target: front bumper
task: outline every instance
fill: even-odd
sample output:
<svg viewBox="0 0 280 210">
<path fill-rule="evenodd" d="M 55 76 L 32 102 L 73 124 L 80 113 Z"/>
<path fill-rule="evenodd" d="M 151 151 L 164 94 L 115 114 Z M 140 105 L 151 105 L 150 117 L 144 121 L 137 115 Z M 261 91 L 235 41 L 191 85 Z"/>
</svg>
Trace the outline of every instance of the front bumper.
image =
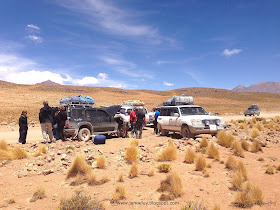
<svg viewBox="0 0 280 210">
<path fill-rule="evenodd" d="M 222 130 L 226 129 L 227 125 L 226 124 L 220 125 L 214 125 L 210 124 L 212 125 L 199 125 L 189 126 L 189 129 L 192 134 L 214 134 L 221 130 Z"/>
</svg>

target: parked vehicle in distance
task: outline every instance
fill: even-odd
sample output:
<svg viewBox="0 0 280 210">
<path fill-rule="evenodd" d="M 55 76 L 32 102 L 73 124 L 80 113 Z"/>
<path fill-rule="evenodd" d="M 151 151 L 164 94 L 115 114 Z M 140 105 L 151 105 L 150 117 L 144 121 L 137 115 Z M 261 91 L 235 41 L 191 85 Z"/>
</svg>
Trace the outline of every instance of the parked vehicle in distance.
<svg viewBox="0 0 280 210">
<path fill-rule="evenodd" d="M 249 116 L 247 115 L 252 116 L 259 116 L 260 115 L 260 111 L 258 106 L 255 104 L 254 104 L 249 107 L 248 108 L 244 113 L 245 116 Z"/>
<path fill-rule="evenodd" d="M 106 135 L 117 134 L 118 132 L 118 124 L 112 115 L 109 114 L 105 109 L 92 107 L 93 106 L 77 105 L 72 105 L 74 104 L 66 106 L 67 115 L 67 119 L 66 124 L 64 129 L 64 133 L 66 137 L 78 138 L 78 140 L 86 141 L 90 139 L 91 135 L 106 134 Z"/>
<path fill-rule="evenodd" d="M 158 118 L 158 128 L 161 135 L 166 135 L 170 132 L 177 132 L 181 134 L 185 138 L 192 138 L 200 134 L 211 134 L 212 136 L 216 135 L 218 131 L 226 128 L 226 124 L 222 117 L 214 116 L 208 114 L 201 106 L 193 105 L 177 105 L 173 106 L 161 106 L 160 116 Z"/>
</svg>

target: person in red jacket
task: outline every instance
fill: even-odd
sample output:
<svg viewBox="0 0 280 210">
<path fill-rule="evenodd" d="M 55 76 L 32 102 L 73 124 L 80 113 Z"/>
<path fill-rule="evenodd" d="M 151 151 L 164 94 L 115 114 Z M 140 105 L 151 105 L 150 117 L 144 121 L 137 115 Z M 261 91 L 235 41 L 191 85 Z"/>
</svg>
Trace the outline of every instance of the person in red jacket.
<svg viewBox="0 0 280 210">
<path fill-rule="evenodd" d="M 131 132 L 131 137 L 134 138 L 134 133 L 136 133 L 135 128 L 136 118 L 136 114 L 135 109 L 134 107 L 130 114 L 130 118 Z"/>
</svg>

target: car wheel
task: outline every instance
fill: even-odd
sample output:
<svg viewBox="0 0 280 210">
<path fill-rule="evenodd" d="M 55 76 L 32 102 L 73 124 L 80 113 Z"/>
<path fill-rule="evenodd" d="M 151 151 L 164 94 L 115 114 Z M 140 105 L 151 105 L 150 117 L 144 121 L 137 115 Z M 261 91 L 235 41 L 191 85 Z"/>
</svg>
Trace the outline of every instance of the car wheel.
<svg viewBox="0 0 280 210">
<path fill-rule="evenodd" d="M 90 134 L 91 136 L 90 130 L 87 128 L 83 128 L 79 130 L 78 136 L 78 140 L 81 141 L 88 141 L 90 138 Z"/>
<path fill-rule="evenodd" d="M 166 136 L 168 132 L 164 129 L 162 129 L 161 125 L 158 124 L 158 130 L 161 135 L 162 136 Z"/>
<path fill-rule="evenodd" d="M 192 137 L 192 135 L 187 125 L 183 125 L 181 131 L 181 133 L 182 137 L 188 139 Z"/>
</svg>

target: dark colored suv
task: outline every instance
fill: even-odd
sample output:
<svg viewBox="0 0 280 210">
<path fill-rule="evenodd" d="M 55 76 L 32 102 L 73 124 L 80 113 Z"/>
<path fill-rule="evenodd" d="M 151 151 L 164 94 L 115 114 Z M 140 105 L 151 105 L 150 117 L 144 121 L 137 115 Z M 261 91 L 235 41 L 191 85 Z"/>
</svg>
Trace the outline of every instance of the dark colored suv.
<svg viewBox="0 0 280 210">
<path fill-rule="evenodd" d="M 118 124 L 112 115 L 111 115 L 105 110 L 101 108 L 97 108 L 89 106 L 77 105 L 70 105 L 66 107 L 67 115 L 67 119 L 64 131 L 66 137 L 78 138 L 78 140 L 86 141 L 90 139 L 91 135 L 106 134 L 106 135 L 117 134 L 118 130 Z"/>
<path fill-rule="evenodd" d="M 249 115 L 250 116 L 259 116 L 260 115 L 260 111 L 258 106 L 255 104 L 254 104 L 250 106 L 244 113 L 245 116 Z"/>
</svg>

